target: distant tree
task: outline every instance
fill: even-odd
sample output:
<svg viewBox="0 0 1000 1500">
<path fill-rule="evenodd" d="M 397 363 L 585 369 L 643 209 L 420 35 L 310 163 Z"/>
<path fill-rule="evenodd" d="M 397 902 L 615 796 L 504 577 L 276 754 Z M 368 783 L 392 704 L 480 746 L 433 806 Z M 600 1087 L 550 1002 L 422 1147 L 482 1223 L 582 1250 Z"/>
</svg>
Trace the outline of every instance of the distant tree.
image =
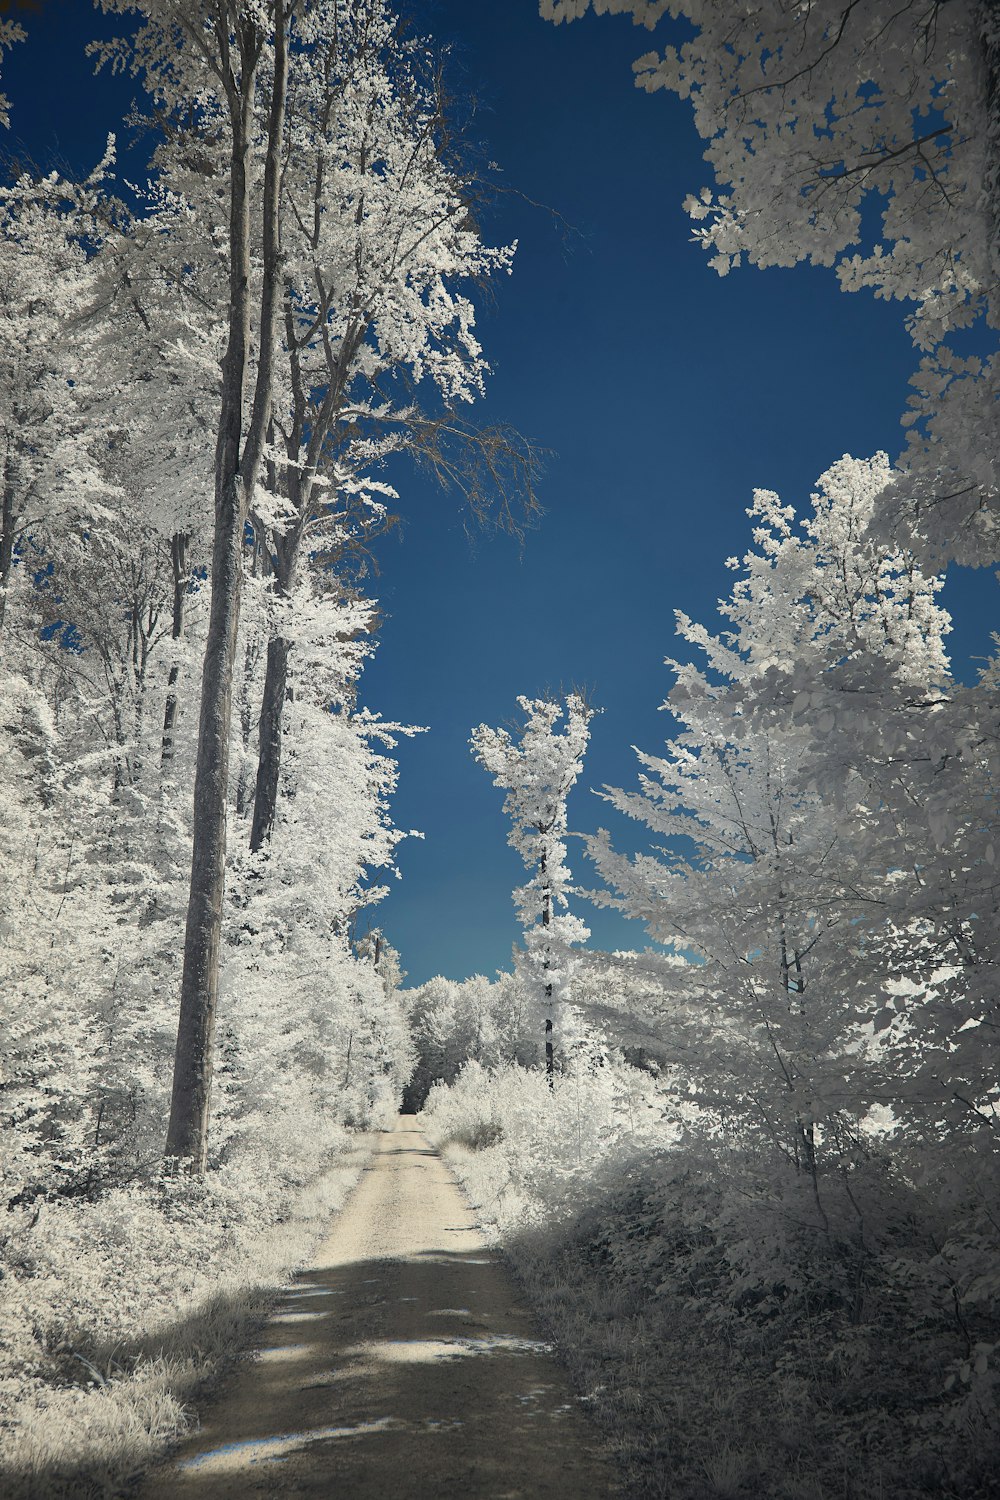
<svg viewBox="0 0 1000 1500">
<path fill-rule="evenodd" d="M 585 941 L 590 931 L 567 910 L 571 875 L 566 863 L 566 800 L 581 771 L 594 711 L 579 694 L 569 694 L 564 705 L 553 698 L 517 699 L 526 719 L 516 735 L 482 725 L 473 732 L 471 742 L 475 758 L 493 776 L 494 784 L 508 792 L 503 806 L 513 825 L 507 841 L 520 855 L 531 875 L 527 884 L 514 890 L 515 905 L 524 929 L 524 952 L 520 959 L 521 972 L 541 1001 L 544 1021 L 546 1071 L 551 1083 L 554 1072 L 553 1028 L 561 1004 L 567 998 L 572 946 Z M 562 731 L 555 727 L 565 715 Z"/>
<path fill-rule="evenodd" d="M 460 983 L 438 976 L 403 995 L 416 1054 L 415 1066 L 404 1095 L 404 1104 L 415 1111 L 422 1107 L 434 1082 L 453 1083 L 466 1062 L 472 1060 L 491 1068 L 513 1060 L 516 1053 L 516 1020 L 511 1016 L 510 975 L 500 976 L 494 984 L 481 975 L 475 975 Z"/>
</svg>

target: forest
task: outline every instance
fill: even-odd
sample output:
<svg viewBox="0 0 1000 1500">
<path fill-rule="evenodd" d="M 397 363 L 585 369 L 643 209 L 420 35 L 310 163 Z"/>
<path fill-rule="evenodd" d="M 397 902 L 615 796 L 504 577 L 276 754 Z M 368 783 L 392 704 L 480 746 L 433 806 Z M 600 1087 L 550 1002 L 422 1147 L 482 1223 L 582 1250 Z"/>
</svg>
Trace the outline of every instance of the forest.
<svg viewBox="0 0 1000 1500">
<path fill-rule="evenodd" d="M 531 681 L 466 730 L 467 758 L 505 816 L 518 936 L 508 969 L 412 983 L 379 904 L 407 866 L 394 802 L 408 741 L 435 728 L 382 716 L 364 686 L 383 628 L 378 569 L 419 474 L 470 527 L 507 534 L 530 552 L 545 502 L 546 434 L 488 419 L 490 303 L 518 274 L 518 246 L 487 234 L 496 167 L 480 151 L 428 4 L 395 0 L 97 0 L 94 90 L 125 78 L 135 102 L 85 174 L 26 157 L 4 95 L 0 199 L 0 1494 L 13 1500 L 124 1500 L 188 1433 L 358 1185 L 370 1145 L 410 1116 L 463 1188 L 479 1229 L 513 1277 L 596 1433 L 619 1495 L 644 1500 L 990 1500 L 1000 1494 L 1000 1099 L 996 1053 L 1000 943 L 1000 632 L 972 674 L 955 669 L 947 645 L 964 605 L 954 579 L 1000 567 L 1000 6 L 993 0 L 528 0 L 547 37 L 628 17 L 637 89 L 684 102 L 713 186 L 690 185 L 688 253 L 747 286 L 805 265 L 865 306 L 884 302 L 909 341 L 912 379 L 896 449 L 816 461 L 808 499 L 754 489 L 742 531 L 713 539 L 729 592 L 699 620 L 673 607 L 659 745 L 639 746 L 628 783 L 597 788 L 605 830 L 573 826 L 602 707 L 601 688 Z M 10 84 L 43 3 L 0 15 L 0 91 Z M 627 919 L 634 946 L 605 952 L 591 938 L 585 908 Z M 440 1492 L 386 1481 L 377 1492 L 431 1500 Z"/>
</svg>

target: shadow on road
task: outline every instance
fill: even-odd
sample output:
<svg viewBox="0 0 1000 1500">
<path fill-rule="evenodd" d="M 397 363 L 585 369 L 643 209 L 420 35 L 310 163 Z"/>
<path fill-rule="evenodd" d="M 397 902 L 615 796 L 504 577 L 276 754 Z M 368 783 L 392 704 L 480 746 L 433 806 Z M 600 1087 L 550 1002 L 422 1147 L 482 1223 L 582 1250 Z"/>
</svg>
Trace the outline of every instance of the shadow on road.
<svg viewBox="0 0 1000 1500">
<path fill-rule="evenodd" d="M 0 1495 L 30 1496 L 30 1500 L 85 1500 L 136 1493 L 146 1500 L 244 1500 L 256 1495 L 301 1500 L 440 1500 L 600 1500 L 615 1492 L 592 1431 L 502 1267 L 475 1228 L 474 1217 L 440 1158 L 405 1119 L 384 1138 L 312 1267 L 284 1286 L 269 1319 L 256 1333 L 257 1355 L 240 1363 L 204 1413 L 204 1425 L 140 1486 L 108 1486 L 97 1472 L 36 1474 L 29 1491 L 22 1476 L 0 1472 Z M 163 1336 L 172 1350 L 211 1335 L 202 1309 Z M 219 1300 L 213 1322 L 231 1338 L 237 1308 Z"/>
<path fill-rule="evenodd" d="M 404 1261 L 376 1260 L 306 1272 L 288 1287 L 266 1330 L 258 1362 L 238 1374 L 203 1430 L 142 1492 L 149 1496 L 233 1497 L 259 1493 L 349 1497 L 354 1500 L 387 1494 L 431 1500 L 439 1495 L 507 1497 L 607 1493 L 552 1486 L 546 1479 L 561 1425 L 580 1421 L 561 1384 L 547 1379 L 547 1346 L 526 1334 L 523 1315 L 495 1316 L 493 1279 L 498 1270 L 489 1254 L 437 1252 Z"/>
</svg>

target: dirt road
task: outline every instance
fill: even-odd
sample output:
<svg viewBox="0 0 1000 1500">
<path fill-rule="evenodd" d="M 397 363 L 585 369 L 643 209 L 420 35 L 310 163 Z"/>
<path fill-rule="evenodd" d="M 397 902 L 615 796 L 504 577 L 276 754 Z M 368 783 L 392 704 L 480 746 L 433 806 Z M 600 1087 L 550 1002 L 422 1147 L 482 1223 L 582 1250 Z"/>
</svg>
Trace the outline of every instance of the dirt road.
<svg viewBox="0 0 1000 1500">
<path fill-rule="evenodd" d="M 379 1137 L 375 1154 L 312 1267 L 290 1283 L 262 1338 L 259 1359 L 242 1367 L 204 1418 L 204 1426 L 142 1490 L 143 1500 L 219 1500 L 256 1495 L 353 1500 L 427 1500 L 453 1496 L 471 1500 L 600 1500 L 616 1493 L 591 1431 L 503 1268 L 489 1251 L 448 1168 L 408 1117 L 400 1117 L 396 1129 Z"/>
</svg>

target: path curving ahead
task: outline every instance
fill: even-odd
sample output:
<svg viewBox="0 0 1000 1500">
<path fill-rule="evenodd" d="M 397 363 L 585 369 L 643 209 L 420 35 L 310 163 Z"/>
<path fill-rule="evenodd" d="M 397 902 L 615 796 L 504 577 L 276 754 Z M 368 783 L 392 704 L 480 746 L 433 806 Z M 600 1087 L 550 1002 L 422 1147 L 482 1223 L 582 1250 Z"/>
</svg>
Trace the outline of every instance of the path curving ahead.
<svg viewBox="0 0 1000 1500">
<path fill-rule="evenodd" d="M 142 1489 L 143 1500 L 246 1500 L 246 1496 L 321 1497 L 325 1500 L 432 1500 L 603 1500 L 618 1492 L 562 1371 L 539 1338 L 506 1271 L 487 1247 L 448 1168 L 410 1118 L 401 1116 L 394 1130 L 378 1136 L 375 1153 L 312 1266 L 290 1283 L 262 1335 L 259 1359 L 242 1367 L 204 1418 L 204 1425 Z"/>
</svg>

